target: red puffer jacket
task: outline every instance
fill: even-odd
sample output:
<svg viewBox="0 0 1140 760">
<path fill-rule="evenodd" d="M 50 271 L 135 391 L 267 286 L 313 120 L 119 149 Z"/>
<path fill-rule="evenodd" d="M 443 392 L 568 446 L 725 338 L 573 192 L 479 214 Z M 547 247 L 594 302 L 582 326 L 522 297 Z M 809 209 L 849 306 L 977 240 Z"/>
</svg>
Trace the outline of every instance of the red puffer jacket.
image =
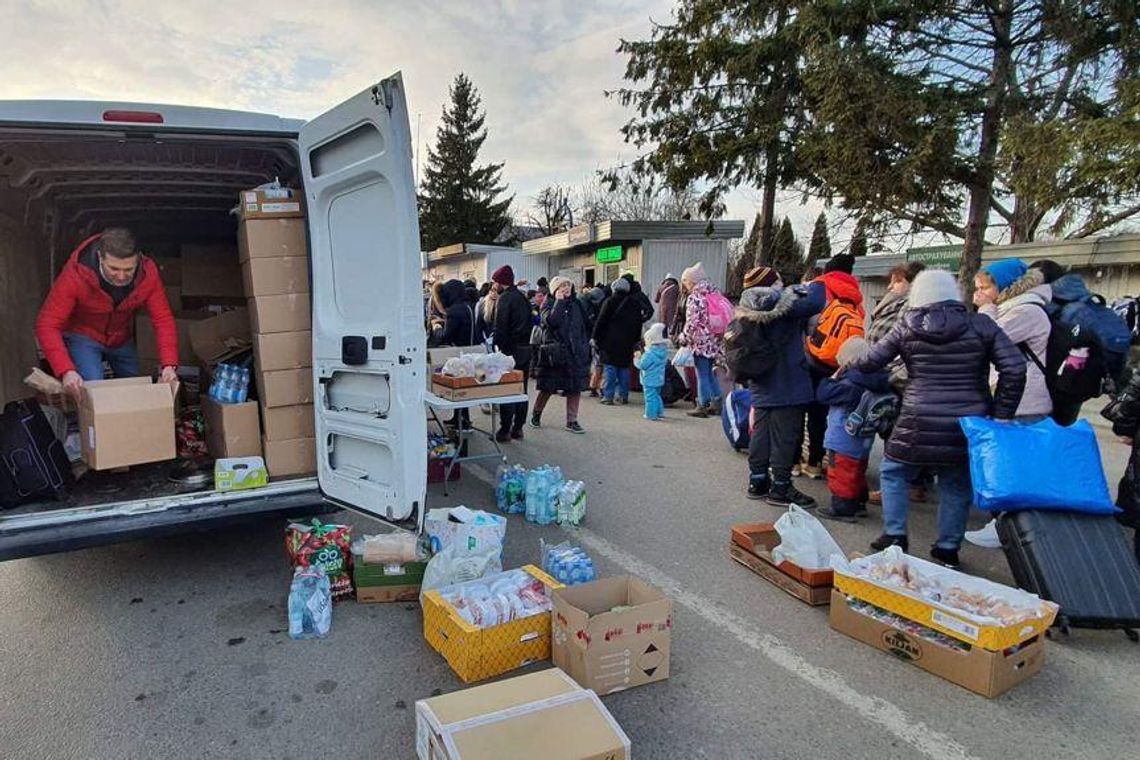
<svg viewBox="0 0 1140 760">
<path fill-rule="evenodd" d="M 102 288 L 98 271 L 80 260 L 85 252 L 100 239 L 102 235 L 95 235 L 85 240 L 73 251 L 56 280 L 38 315 L 35 326 L 36 337 L 54 373 L 59 377 L 76 368 L 63 341 L 63 333 L 77 333 L 112 348 L 122 346 L 132 339 L 135 313 L 144 307 L 153 321 L 161 366 L 178 366 L 178 341 L 175 320 L 168 302 L 157 266 L 149 257 L 140 256 L 141 269 L 136 276 L 133 289 L 116 307 L 110 295 Z"/>
</svg>

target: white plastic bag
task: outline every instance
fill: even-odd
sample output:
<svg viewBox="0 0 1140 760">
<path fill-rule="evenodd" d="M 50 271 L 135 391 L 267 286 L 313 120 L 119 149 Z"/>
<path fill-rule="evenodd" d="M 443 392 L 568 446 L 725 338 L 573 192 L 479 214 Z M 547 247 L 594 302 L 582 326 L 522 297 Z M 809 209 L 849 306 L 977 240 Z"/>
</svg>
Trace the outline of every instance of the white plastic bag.
<svg viewBox="0 0 1140 760">
<path fill-rule="evenodd" d="M 424 592 L 441 587 L 473 580 L 504 571 L 497 546 L 492 552 L 486 544 L 476 549 L 468 549 L 466 545 L 452 544 L 433 556 L 426 566 L 421 585 L 421 600 Z"/>
<path fill-rule="evenodd" d="M 775 528 L 782 542 L 771 551 L 774 562 L 789 561 L 805 569 L 823 569 L 831 567 L 831 556 L 836 555 L 843 556 L 842 550 L 821 523 L 802 508 L 793 505 L 775 522 Z"/>
<path fill-rule="evenodd" d="M 672 360 L 673 366 L 678 368 L 691 367 L 695 367 L 695 358 L 692 349 L 688 347 L 682 347 L 677 351 Z"/>
</svg>

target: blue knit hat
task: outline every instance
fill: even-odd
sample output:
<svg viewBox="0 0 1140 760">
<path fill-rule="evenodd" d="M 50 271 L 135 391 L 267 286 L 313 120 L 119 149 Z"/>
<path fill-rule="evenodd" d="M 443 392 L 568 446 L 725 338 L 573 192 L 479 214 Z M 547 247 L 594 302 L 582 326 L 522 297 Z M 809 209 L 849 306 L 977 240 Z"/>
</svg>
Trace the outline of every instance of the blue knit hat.
<svg viewBox="0 0 1140 760">
<path fill-rule="evenodd" d="M 985 272 L 994 280 L 999 292 L 1005 291 L 1028 271 L 1027 263 L 1019 259 L 1004 259 L 985 265 L 981 271 Z"/>
</svg>

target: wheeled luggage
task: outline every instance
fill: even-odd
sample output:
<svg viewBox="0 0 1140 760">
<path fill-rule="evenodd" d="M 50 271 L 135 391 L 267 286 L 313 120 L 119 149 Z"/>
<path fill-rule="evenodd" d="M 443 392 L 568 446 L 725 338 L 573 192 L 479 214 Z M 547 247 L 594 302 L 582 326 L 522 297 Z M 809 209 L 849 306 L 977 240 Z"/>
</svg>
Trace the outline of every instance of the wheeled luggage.
<svg viewBox="0 0 1140 760">
<path fill-rule="evenodd" d="M 997 520 L 997 531 L 1015 579 L 1019 586 L 1061 606 L 1056 624 L 1066 632 L 1068 627 L 1089 628 L 1122 628 L 1133 641 L 1137 640 L 1136 628 L 1140 627 L 1140 568 L 1133 556 L 1121 526 L 1113 516 L 1037 510 L 1002 513 Z"/>
</svg>

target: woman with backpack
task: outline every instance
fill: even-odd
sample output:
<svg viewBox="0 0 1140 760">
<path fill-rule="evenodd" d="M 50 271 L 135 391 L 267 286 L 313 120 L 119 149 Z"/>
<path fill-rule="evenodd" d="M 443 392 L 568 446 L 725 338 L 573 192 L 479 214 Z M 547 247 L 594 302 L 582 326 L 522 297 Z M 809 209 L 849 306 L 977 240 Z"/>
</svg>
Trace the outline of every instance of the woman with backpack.
<svg viewBox="0 0 1140 760">
<path fill-rule="evenodd" d="M 602 405 L 628 404 L 634 351 L 641 339 L 641 310 L 628 280 L 620 277 L 612 285 L 613 295 L 604 302 L 593 329 L 593 342 L 597 348 L 604 371 L 605 378 L 601 401 Z"/>
<path fill-rule="evenodd" d="M 687 415 L 698 418 L 719 417 L 721 412 L 721 389 L 713 369 L 724 353 L 724 332 L 733 315 L 730 303 L 727 315 L 719 314 L 727 300 L 710 281 L 701 262 L 683 271 L 682 276 L 682 292 L 685 303 L 684 323 L 679 336 L 679 344 L 690 348 L 693 353 L 698 383 L 697 408 Z"/>
<path fill-rule="evenodd" d="M 550 282 L 551 297 L 546 300 L 541 315 L 544 341 L 537 347 L 536 372 L 538 393 L 531 419 L 532 427 L 541 428 L 541 417 L 551 396 L 561 392 L 566 398 L 566 430 L 580 435 L 585 432 L 578 422 L 581 394 L 588 386 L 591 355 L 589 323 L 586 310 L 575 296 L 572 281 L 563 277 L 554 277 Z"/>
</svg>

